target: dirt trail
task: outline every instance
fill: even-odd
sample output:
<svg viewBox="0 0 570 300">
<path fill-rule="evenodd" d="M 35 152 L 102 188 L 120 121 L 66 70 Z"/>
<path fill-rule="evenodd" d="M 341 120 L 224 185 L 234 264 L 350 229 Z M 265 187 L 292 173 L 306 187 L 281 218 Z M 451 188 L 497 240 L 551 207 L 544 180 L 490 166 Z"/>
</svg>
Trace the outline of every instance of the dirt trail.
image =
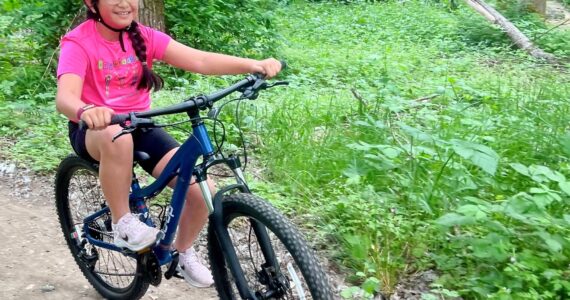
<svg viewBox="0 0 570 300">
<path fill-rule="evenodd" d="M 557 1 L 547 1 L 546 12 L 546 21 L 551 25 L 556 26 L 560 25 L 559 29 L 570 29 L 570 11 L 564 7 L 565 6 Z"/>
<path fill-rule="evenodd" d="M 24 299 L 103 299 L 86 280 L 73 259 L 62 234 L 55 209 L 52 176 L 45 176 L 37 174 L 28 169 L 17 167 L 2 157 L 3 141 L 0 137 L 0 240 L 3 244 L 0 248 L 0 300 Z M 171 280 L 163 280 L 159 287 L 150 286 L 143 299 L 147 300 L 170 299 L 196 299 L 205 300 L 218 298 L 214 288 L 202 289 L 193 288 L 180 279 L 175 278 Z M 438 277 L 433 271 L 428 270 L 405 279 L 396 286 L 395 294 L 385 298 L 378 294 L 374 299 L 409 300 L 420 300 L 423 292 L 430 291 L 429 285 Z M 340 298 L 338 293 L 348 287 L 344 279 L 346 277 L 323 255 L 320 259 L 329 276 L 336 298 Z M 201 251 L 205 249 L 205 244 L 200 244 L 196 247 Z"/>
<path fill-rule="evenodd" d="M 75 263 L 66 245 L 61 232 L 54 206 L 50 179 L 32 180 L 28 177 L 22 176 L 15 177 L 9 174 L 10 167 L 0 165 L 0 236 L 2 243 L 0 250 L 0 299 L 103 299 L 86 280 Z M 182 279 L 165 280 L 159 287 L 150 287 L 143 299 L 217 299 L 217 295 L 213 288 L 205 289 L 190 288 Z"/>
</svg>

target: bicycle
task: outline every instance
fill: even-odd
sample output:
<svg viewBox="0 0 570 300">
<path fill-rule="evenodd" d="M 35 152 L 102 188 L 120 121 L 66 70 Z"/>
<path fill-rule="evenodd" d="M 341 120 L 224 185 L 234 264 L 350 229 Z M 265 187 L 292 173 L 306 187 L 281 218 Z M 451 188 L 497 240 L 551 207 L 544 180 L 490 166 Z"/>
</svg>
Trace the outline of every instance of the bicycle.
<svg viewBox="0 0 570 300">
<path fill-rule="evenodd" d="M 209 118 L 217 119 L 218 110 L 213 104 L 236 91 L 242 94 L 237 100 L 256 99 L 260 91 L 288 82 L 268 83 L 261 74 L 253 74 L 234 84 L 209 95 L 195 96 L 177 104 L 144 112 L 135 112 L 113 116 L 112 124 L 121 124 L 123 129 L 113 138 L 138 130 L 146 130 L 167 125 L 156 124 L 152 117 L 186 112 L 192 125 L 192 132 L 158 178 L 146 187 L 141 187 L 134 170 L 129 201 L 132 212 L 139 214 L 139 218 L 150 226 L 160 222 L 162 236 L 154 247 L 137 252 L 121 249 L 113 245 L 110 211 L 102 195 L 97 177 L 98 165 L 73 155 L 63 159 L 58 168 L 55 185 L 57 211 L 64 236 L 74 258 L 86 278 L 103 297 L 111 299 L 138 299 L 144 295 L 150 284 L 158 286 L 163 278 L 181 277 L 176 270 L 178 263 L 178 252 L 171 247 L 192 175 L 200 188 L 210 214 L 207 234 L 209 259 L 216 289 L 221 299 L 334 299 L 325 273 L 320 266 L 313 252 L 299 232 L 281 213 L 265 200 L 251 193 L 243 174 L 239 157 L 234 155 L 226 156 L 215 150 L 199 111 L 209 110 Z M 236 183 L 220 188 L 213 197 L 206 182 L 208 169 L 218 164 L 225 164 L 236 179 Z M 177 180 L 170 202 L 162 209 L 157 219 L 149 212 L 150 200 L 162 192 L 169 182 L 177 176 Z M 145 153 L 135 153 L 135 163 L 145 159 Z"/>
</svg>

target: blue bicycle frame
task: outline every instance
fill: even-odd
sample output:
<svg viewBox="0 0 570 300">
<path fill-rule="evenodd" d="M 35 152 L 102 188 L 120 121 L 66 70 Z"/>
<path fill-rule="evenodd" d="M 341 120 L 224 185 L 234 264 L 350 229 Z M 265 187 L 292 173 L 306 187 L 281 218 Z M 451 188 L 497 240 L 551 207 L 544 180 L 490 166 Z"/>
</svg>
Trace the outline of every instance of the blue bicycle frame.
<svg viewBox="0 0 570 300">
<path fill-rule="evenodd" d="M 166 222 L 163 231 L 164 235 L 157 246 L 152 249 L 159 260 L 160 266 L 169 263 L 172 259 L 171 250 L 170 246 L 174 238 L 181 213 L 194 170 L 195 165 L 200 156 L 207 158 L 215 153 L 204 124 L 201 122 L 193 126 L 193 133 L 180 147 L 173 157 L 169 162 L 160 176 L 152 184 L 142 189 L 136 181 L 133 182 L 129 201 L 135 204 L 139 210 L 146 218 L 148 224 L 152 226 L 152 220 L 148 217 L 149 211 L 144 200 L 155 196 L 161 192 L 175 176 L 178 176 L 175 188 L 172 196 L 172 200 L 166 211 Z M 92 244 L 104 248 L 122 252 L 122 249 L 112 244 L 101 241 L 92 237 L 87 224 L 109 211 L 108 206 L 101 210 L 86 218 L 85 217 L 83 231 L 86 235 L 87 240 Z M 210 213 L 213 213 L 212 197 L 205 181 L 198 182 L 201 186 L 203 195 Z"/>
<path fill-rule="evenodd" d="M 158 244 L 152 249 L 160 265 L 165 265 L 173 261 L 173 252 L 171 245 L 174 239 L 182 210 L 186 200 L 186 195 L 193 176 L 195 176 L 210 215 L 210 223 L 214 228 L 217 238 L 217 242 L 223 251 L 242 299 L 256 299 L 249 289 L 228 232 L 223 225 L 222 196 L 233 190 L 249 193 L 238 158 L 214 159 L 214 148 L 198 110 L 204 107 L 211 107 L 212 103 L 220 99 L 246 85 L 250 86 L 263 76 L 254 74 L 232 86 L 208 96 L 193 98 L 172 107 L 139 113 L 131 113 L 129 117 L 131 122 L 135 120 L 143 120 L 141 124 L 146 124 L 142 118 L 146 118 L 166 114 L 186 112 L 192 121 L 193 134 L 183 143 L 157 179 L 147 187 L 141 188 L 134 176 L 129 201 L 137 207 L 138 212 L 142 213 L 148 225 L 153 226 L 145 200 L 158 195 L 168 184 L 173 178 L 177 177 L 176 183 L 171 201 L 166 210 L 166 220 L 162 230 L 163 235 Z M 213 198 L 206 180 L 206 174 L 209 167 L 219 163 L 226 163 L 234 173 L 237 183 L 220 189 Z M 267 265 L 277 266 L 274 252 L 265 227 L 254 219 L 249 220 L 258 240 Z M 96 246 L 120 252 L 136 258 L 137 254 L 121 249 L 113 244 L 104 242 L 91 236 L 88 224 L 110 211 L 108 206 L 84 219 L 83 232 L 88 242 Z M 196 167 L 196 163 L 201 156 L 204 161 Z M 123 121 L 113 121 L 113 124 L 119 124 Z"/>
<path fill-rule="evenodd" d="M 145 203 L 145 199 L 152 198 L 161 192 L 174 177 L 178 176 L 170 204 L 166 210 L 166 221 L 162 231 L 164 235 L 153 249 L 160 265 L 169 264 L 173 259 L 173 251 L 170 246 L 173 242 L 192 176 L 195 172 L 195 165 L 200 156 L 204 157 L 204 161 L 213 156 L 213 148 L 204 124 L 200 122 L 193 125 L 193 133 L 181 146 L 169 162 L 160 176 L 152 184 L 142 189 L 134 179 L 129 201 L 135 204 L 139 212 L 143 214 L 148 225 L 154 226 L 150 217 L 148 208 Z M 220 236 L 220 246 L 225 252 L 240 294 L 243 299 L 257 299 L 249 290 L 234 249 L 231 245 L 228 233 L 221 229 L 221 215 L 217 214 L 212 220 Z M 199 184 L 210 215 L 214 214 L 214 206 L 218 207 L 215 212 L 221 212 L 221 197 L 231 190 L 239 190 L 243 192 L 249 192 L 240 169 L 233 169 L 238 180 L 238 184 L 231 185 L 219 191 L 213 199 L 204 176 L 197 176 L 197 183 Z M 87 240 L 92 244 L 100 247 L 120 252 L 130 256 L 136 255 L 118 247 L 113 244 L 104 242 L 91 236 L 88 224 L 109 211 L 109 207 L 106 207 L 89 216 L 83 220 L 83 231 Z M 274 262 L 275 255 L 272 249 L 264 227 L 252 219 L 252 225 L 256 234 L 260 240 L 262 250 L 268 261 Z M 205 175 L 202 169 L 198 174 Z"/>
</svg>

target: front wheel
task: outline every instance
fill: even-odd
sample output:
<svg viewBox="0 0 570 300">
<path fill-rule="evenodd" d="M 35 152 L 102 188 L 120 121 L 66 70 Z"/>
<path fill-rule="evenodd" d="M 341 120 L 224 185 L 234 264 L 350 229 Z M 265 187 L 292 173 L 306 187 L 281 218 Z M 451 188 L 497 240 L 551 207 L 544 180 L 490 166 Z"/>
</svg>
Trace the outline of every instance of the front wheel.
<svg viewBox="0 0 570 300">
<path fill-rule="evenodd" d="M 327 277 L 320 266 L 314 254 L 300 234 L 287 219 L 266 201 L 252 194 L 233 194 L 224 197 L 222 204 L 223 210 L 223 228 L 228 233 L 251 294 L 258 299 L 334 299 Z M 217 234 L 211 221 L 208 230 L 209 253 L 213 276 L 215 281 L 217 290 L 221 299 L 239 299 L 240 295 L 237 287 L 219 242 L 220 235 Z M 270 246 L 271 250 L 262 250 L 264 244 Z M 269 243 L 261 242 L 268 237 Z"/>
</svg>

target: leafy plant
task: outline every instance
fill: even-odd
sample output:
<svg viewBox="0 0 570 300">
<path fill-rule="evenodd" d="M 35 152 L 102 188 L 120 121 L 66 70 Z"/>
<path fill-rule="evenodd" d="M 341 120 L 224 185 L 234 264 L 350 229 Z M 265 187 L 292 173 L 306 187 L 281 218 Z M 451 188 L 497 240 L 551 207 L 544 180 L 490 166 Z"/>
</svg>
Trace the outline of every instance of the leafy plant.
<svg viewBox="0 0 570 300">
<path fill-rule="evenodd" d="M 531 269 L 508 269 L 513 249 L 521 249 L 523 237 L 530 236 L 532 243 L 529 259 L 550 253 L 548 249 L 534 246 L 549 239 L 552 247 L 557 248 L 552 228 L 521 224 L 503 212 L 508 208 L 524 209 L 528 199 L 541 199 L 545 207 L 561 205 L 556 196 L 563 197 L 555 185 L 532 188 L 510 169 L 509 162 L 552 166 L 566 164 L 568 155 L 563 155 L 560 137 L 565 135 L 567 76 L 540 68 L 507 47 L 502 33 L 489 26 L 489 33 L 497 32 L 497 42 L 481 43 L 489 37 L 480 35 L 467 39 L 468 30 L 462 29 L 462 22 L 476 28 L 488 26 L 484 20 L 461 7 L 451 13 L 437 5 L 413 4 L 409 2 L 342 6 L 336 4 L 296 5 L 297 18 L 305 20 L 306 26 L 298 27 L 291 10 L 280 22 L 290 43 L 298 46 L 284 49 L 292 67 L 289 77 L 294 84 L 283 96 L 278 95 L 261 120 L 261 140 L 265 146 L 261 153 L 271 167 L 270 180 L 282 183 L 298 209 L 319 217 L 316 222 L 342 247 L 334 251 L 344 265 L 355 270 L 351 280 L 357 287 L 345 290 L 346 297 L 364 297 L 362 286 L 368 278 L 376 278 L 383 293 L 393 293 L 395 284 L 408 273 L 432 267 L 441 272 L 436 291 L 427 291 L 437 297 L 454 297 L 458 294 L 467 299 L 488 296 L 499 298 L 511 293 L 512 297 L 549 297 L 550 289 L 528 284 L 536 272 L 562 270 L 558 262 Z M 518 273 L 521 281 L 510 281 Z M 530 198 L 520 198 L 523 190 Z M 512 284 L 520 284 L 520 289 L 512 289 Z M 506 267 L 497 270 L 492 264 Z M 530 68 L 539 73 L 528 74 Z M 415 22 L 419 15 L 424 22 Z"/>
<path fill-rule="evenodd" d="M 292 83 L 287 89 L 272 89 L 257 100 L 242 103 L 239 117 L 233 114 L 235 106 L 221 116 L 228 125 L 231 145 L 239 145 L 238 124 L 246 131 L 246 141 L 254 148 L 256 171 L 251 178 L 251 188 L 274 202 L 308 230 L 314 246 L 331 256 L 353 285 L 342 292 L 345 297 L 368 298 L 400 292 L 396 286 L 415 273 L 430 272 L 439 276 L 423 291 L 423 299 L 556 299 L 570 298 L 569 248 L 570 150 L 569 74 L 536 62 L 511 47 L 500 32 L 462 5 L 455 10 L 433 1 L 396 1 L 339 3 L 292 1 L 273 7 L 271 25 L 287 41 L 276 51 L 290 63 L 285 78 Z M 48 171 L 59 158 L 70 151 L 65 136 L 64 120 L 35 101 L 0 102 L 0 135 L 19 137 L 11 155 L 34 163 Z M 169 76 L 175 88 L 155 94 L 155 107 L 181 101 L 189 94 L 206 93 L 231 82 L 234 78 Z M 540 39 L 541 46 L 563 55 L 569 50 L 564 33 L 555 32 Z M 525 13 L 511 16 L 526 32 L 540 36 L 544 29 L 533 16 Z M 20 85 L 7 82 L 0 84 L 2 91 L 17 89 Z M 177 137 L 185 137 L 184 127 L 170 131 Z M 190 7 L 181 5 L 188 16 Z M 7 14 L 3 22 L 11 22 Z"/>
<path fill-rule="evenodd" d="M 70 26 L 83 4 L 79 1 L 64 1 L 46 0 L 25 2 L 17 1 L 3 1 L 1 7 L 3 12 L 0 18 L 0 66 L 0 88 L 3 92 L 0 100 L 9 101 L 31 100 L 46 103 L 46 98 L 40 96 L 54 88 L 55 82 L 54 78 L 56 55 L 55 51 L 60 37 Z"/>
<path fill-rule="evenodd" d="M 218 0 L 198 1 L 165 0 L 166 22 L 170 33 L 180 41 L 200 49 L 237 55 L 263 58 L 274 53 L 278 36 L 273 26 L 274 11 L 277 6 L 277 2 L 273 0 L 235 1 L 224 1 Z"/>
</svg>

